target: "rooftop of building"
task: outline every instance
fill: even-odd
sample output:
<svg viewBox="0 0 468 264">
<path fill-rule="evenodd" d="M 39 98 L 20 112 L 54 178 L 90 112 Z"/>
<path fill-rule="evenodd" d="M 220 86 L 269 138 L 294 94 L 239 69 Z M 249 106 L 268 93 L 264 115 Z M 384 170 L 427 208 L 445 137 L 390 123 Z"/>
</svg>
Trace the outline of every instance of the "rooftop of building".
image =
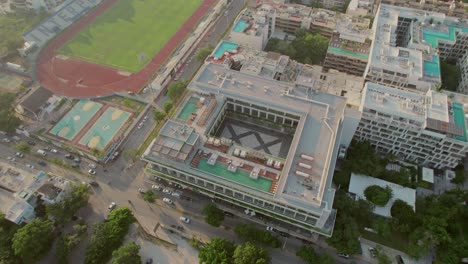
<svg viewBox="0 0 468 264">
<path fill-rule="evenodd" d="M 404 90 L 389 87 L 369 82 L 365 84 L 363 107 L 393 116 L 403 117 L 412 120 L 420 122 L 424 128 L 455 138 L 462 141 L 467 141 L 466 132 L 466 121 L 463 102 L 450 98 L 444 93 L 429 91 L 425 94 L 416 93 Z"/>
<path fill-rule="evenodd" d="M 388 202 L 385 206 L 374 206 L 373 213 L 386 217 L 391 217 L 391 208 L 394 202 L 398 199 L 405 201 L 409 205 L 416 211 L 416 190 L 399 185 L 376 178 L 364 175 L 356 174 L 352 173 L 349 187 L 348 191 L 356 195 L 360 199 L 366 199 L 364 193 L 365 189 L 370 186 L 375 185 L 385 188 L 387 186 L 391 188 L 392 192 L 392 196 Z"/>
<path fill-rule="evenodd" d="M 440 66 L 438 53 L 436 49 L 438 45 L 439 41 L 449 42 L 454 43 L 456 36 L 455 32 L 468 32 L 468 25 L 466 21 L 462 21 L 457 18 L 446 17 L 444 14 L 389 5 L 381 4 L 377 13 L 373 27 L 374 35 L 368 66 L 372 71 L 372 67 L 400 73 L 412 80 L 411 83 L 415 85 L 421 90 L 426 91 L 433 87 L 440 82 Z M 400 30 L 398 22 L 400 17 L 402 19 L 407 19 L 409 24 L 407 33 L 411 36 L 406 46 L 397 46 L 397 30 Z"/>
<path fill-rule="evenodd" d="M 158 141 L 166 133 L 161 133 L 146 151 L 144 156 L 179 167 L 183 164 L 185 169 L 201 177 L 208 177 L 212 180 L 231 183 L 237 183 L 236 188 L 259 196 L 272 197 L 280 201 L 291 203 L 309 210 L 316 211 L 321 207 L 326 207 L 331 210 L 334 192 L 330 187 L 333 168 L 331 168 L 336 136 L 346 103 L 346 98 L 316 91 L 312 92 L 307 88 L 261 76 L 230 69 L 221 64 L 206 63 L 188 86 L 192 93 L 176 113 L 177 118 L 167 123 L 178 123 L 178 127 L 187 125 L 199 135 L 199 142 L 187 159 L 176 160 L 169 156 L 160 154 L 154 149 Z M 240 145 L 221 136 L 216 137 L 209 134 L 214 121 L 222 111 L 227 98 L 236 102 L 256 105 L 274 113 L 282 112 L 294 118 L 298 118 L 296 127 L 285 158 L 266 153 L 260 154 L 250 146 Z M 246 159 L 246 152 L 263 156 L 265 163 Z M 273 183 L 255 182 L 249 179 L 249 175 L 261 181 L 269 180 Z M 208 116 L 204 113 L 211 107 L 212 112 Z M 188 116 L 184 113 L 189 109 L 193 112 Z M 196 157 L 199 165 L 193 166 Z M 203 124 L 199 120 L 205 116 Z M 217 177 L 212 177 L 214 173 Z"/>
</svg>

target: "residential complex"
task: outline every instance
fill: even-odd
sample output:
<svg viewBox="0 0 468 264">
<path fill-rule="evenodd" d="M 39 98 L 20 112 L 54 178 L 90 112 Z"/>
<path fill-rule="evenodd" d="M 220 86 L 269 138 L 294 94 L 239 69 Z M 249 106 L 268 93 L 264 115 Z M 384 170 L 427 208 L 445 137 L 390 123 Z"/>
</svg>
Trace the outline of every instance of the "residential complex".
<svg viewBox="0 0 468 264">
<path fill-rule="evenodd" d="M 468 6 L 467 4 L 460 1 L 450 1 L 428 0 L 382 0 L 380 4 L 385 4 L 398 6 L 417 9 L 427 11 L 435 12 L 444 14 L 448 16 L 456 17 L 461 18 L 468 18 L 468 13 L 465 8 Z"/>
<path fill-rule="evenodd" d="M 148 172 L 190 187 L 217 199 L 270 216 L 287 223 L 296 228 L 298 232 L 308 235 L 316 233 L 331 237 L 335 214 L 332 205 L 335 191 L 331 186 L 331 182 L 345 119 L 346 98 L 316 91 L 304 86 L 297 85 L 250 73 L 231 69 L 224 64 L 207 62 L 189 84 L 190 93 L 176 114 L 176 118 L 168 121 L 162 128 L 158 137 L 153 141 L 144 154 L 143 159 L 149 163 Z"/>
<path fill-rule="evenodd" d="M 367 82 L 364 89 L 361 108 L 362 112 L 362 117 L 355 135 L 355 139 L 368 141 L 382 153 L 394 153 L 399 159 L 413 161 L 425 166 L 442 169 L 456 167 L 465 156 L 468 149 L 466 120 L 465 116 L 466 106 L 455 98 L 444 93 L 439 93 L 428 90 L 425 94 L 393 88 L 373 83 Z"/>
<path fill-rule="evenodd" d="M 460 68 L 460 74 L 461 72 L 459 87 L 458 86 L 458 91 L 464 94 L 468 94 L 468 52 L 466 52 L 464 56 L 458 61 L 458 64 Z"/>
<path fill-rule="evenodd" d="M 440 59 L 455 59 L 461 57 L 468 48 L 468 24 L 456 18 L 447 17 L 442 14 L 381 4 L 376 16 L 373 26 L 374 36 L 369 57 L 369 61 L 365 73 L 366 80 L 396 88 L 410 90 L 425 93 L 436 86 L 441 82 L 440 69 Z"/>
</svg>

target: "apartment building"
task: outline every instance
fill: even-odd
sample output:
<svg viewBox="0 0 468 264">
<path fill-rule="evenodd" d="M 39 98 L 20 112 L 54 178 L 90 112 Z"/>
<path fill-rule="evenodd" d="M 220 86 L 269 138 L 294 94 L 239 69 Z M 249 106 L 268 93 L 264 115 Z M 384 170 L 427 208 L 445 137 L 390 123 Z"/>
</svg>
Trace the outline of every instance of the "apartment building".
<svg viewBox="0 0 468 264">
<path fill-rule="evenodd" d="M 346 14 L 356 16 L 371 16 L 375 13 L 376 9 L 377 8 L 374 0 L 351 0 L 348 5 L 348 7 L 346 11 Z"/>
<path fill-rule="evenodd" d="M 468 94 L 468 52 L 466 52 L 464 56 L 458 61 L 458 65 L 460 66 L 460 70 L 461 74 L 460 79 L 459 86 L 457 90 L 462 93 L 464 94 Z"/>
<path fill-rule="evenodd" d="M 468 13 L 465 8 L 468 4 L 464 3 L 461 1 L 451 1 L 429 0 L 382 0 L 381 3 L 384 4 L 393 5 L 402 7 L 411 8 L 433 12 L 441 13 L 452 17 L 456 17 L 462 19 L 468 19 Z"/>
<path fill-rule="evenodd" d="M 331 237 L 336 213 L 332 208 L 335 190 L 330 186 L 343 131 L 346 103 L 346 98 L 317 91 L 312 92 L 307 87 L 281 81 L 250 71 L 234 70 L 224 63 L 207 61 L 188 86 L 190 93 L 176 112 L 175 118 L 167 122 L 145 152 L 142 159 L 148 163 L 147 173 L 176 182 L 212 197 L 215 201 L 233 206 L 241 212 L 248 211 L 274 218 L 290 230 L 307 238 L 317 234 Z M 216 49 L 222 48 L 221 43 Z"/>
<path fill-rule="evenodd" d="M 355 135 L 355 139 L 369 141 L 380 153 L 393 153 L 400 159 L 414 161 L 421 165 L 439 169 L 454 168 L 461 162 L 468 150 L 466 121 L 465 114 L 467 105 L 444 93 L 439 93 L 429 90 L 425 93 L 417 93 L 410 91 L 397 89 L 373 83 L 367 82 L 363 91 L 362 106 L 362 117 Z"/>
<path fill-rule="evenodd" d="M 365 73 L 366 80 L 396 88 L 412 90 L 424 93 L 433 88 L 441 82 L 440 71 L 440 59 L 453 59 L 461 56 L 468 48 L 468 44 L 466 40 L 468 33 L 468 24 L 456 18 L 446 17 L 444 14 L 381 4 L 376 16 L 373 26 L 374 33 L 367 67 Z"/>
<path fill-rule="evenodd" d="M 258 9 L 252 8 L 247 8 L 238 16 L 230 32 L 228 39 L 239 44 L 247 46 L 257 50 L 263 50 L 268 42 L 269 36 L 269 32 L 268 17 L 265 10 Z"/>
<path fill-rule="evenodd" d="M 370 38 L 373 32 L 369 29 L 370 19 L 360 17 L 340 16 L 336 21 L 336 28 L 331 37 L 325 60 L 323 65 L 325 70 L 333 69 L 350 74 L 358 76 L 362 76 L 363 75 L 367 65 L 371 42 Z"/>
</svg>

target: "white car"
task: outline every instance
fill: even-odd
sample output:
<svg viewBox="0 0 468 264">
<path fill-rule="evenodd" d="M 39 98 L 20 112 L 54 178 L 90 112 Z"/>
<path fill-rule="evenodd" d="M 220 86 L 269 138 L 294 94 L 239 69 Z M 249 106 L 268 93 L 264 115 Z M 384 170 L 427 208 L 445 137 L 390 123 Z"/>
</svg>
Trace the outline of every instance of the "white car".
<svg viewBox="0 0 468 264">
<path fill-rule="evenodd" d="M 154 184 L 153 186 L 152 184 L 152 189 L 157 191 L 161 190 L 161 187 L 158 185 Z"/>
<path fill-rule="evenodd" d="M 20 158 L 23 158 L 24 156 L 24 154 L 20 152 L 16 152 L 15 155 Z"/>
<path fill-rule="evenodd" d="M 177 192 L 172 192 L 171 196 L 175 197 L 176 198 L 180 198 L 182 194 L 183 193 Z"/>
<path fill-rule="evenodd" d="M 13 162 L 17 160 L 16 159 L 11 157 L 7 157 L 7 160 L 9 160 Z"/>
<path fill-rule="evenodd" d="M 165 190 L 164 188 L 162 192 L 165 194 L 171 195 L 169 194 L 173 193 L 168 189 L 165 188 Z"/>
<path fill-rule="evenodd" d="M 31 169 L 34 169 L 34 166 L 30 164 L 26 164 L 26 168 L 27 167 Z"/>
<path fill-rule="evenodd" d="M 146 192 L 147 191 L 143 188 L 139 188 L 138 190 L 141 194 L 145 194 Z"/>
<path fill-rule="evenodd" d="M 113 202 L 108 206 L 108 210 L 111 211 L 116 208 L 116 204 L 117 203 Z"/>
<path fill-rule="evenodd" d="M 6 143 L 10 143 L 12 141 L 7 138 L 4 138 L 2 141 Z"/>
<path fill-rule="evenodd" d="M 171 199 L 167 198 L 163 198 L 163 202 L 164 202 L 171 205 L 173 204 L 173 201 Z"/>
<path fill-rule="evenodd" d="M 271 231 L 272 232 L 276 230 L 272 227 L 270 226 L 269 226 L 267 226 L 266 229 L 267 231 Z"/>
<path fill-rule="evenodd" d="M 90 163 L 89 166 L 90 169 L 96 169 L 97 165 L 96 167 L 96 164 Z"/>
<path fill-rule="evenodd" d="M 95 175 L 96 173 L 96 171 L 92 169 L 88 170 L 88 173 L 91 175 Z"/>
<path fill-rule="evenodd" d="M 58 150 L 56 149 L 51 149 L 51 152 L 54 153 L 58 153 Z"/>
<path fill-rule="evenodd" d="M 179 220 L 185 223 L 189 224 L 191 220 L 189 218 L 182 216 L 178 219 L 181 219 Z"/>
</svg>

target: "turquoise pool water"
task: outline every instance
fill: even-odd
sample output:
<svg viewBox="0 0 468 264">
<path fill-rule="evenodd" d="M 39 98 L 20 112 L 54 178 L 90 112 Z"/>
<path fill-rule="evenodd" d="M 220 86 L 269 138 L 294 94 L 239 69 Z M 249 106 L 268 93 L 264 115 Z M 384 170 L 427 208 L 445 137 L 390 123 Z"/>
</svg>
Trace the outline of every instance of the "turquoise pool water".
<svg viewBox="0 0 468 264">
<path fill-rule="evenodd" d="M 234 173 L 227 170 L 227 165 L 223 163 L 217 162 L 213 165 L 209 165 L 206 158 L 202 158 L 198 166 L 198 169 L 219 177 L 225 178 L 226 179 L 248 187 L 263 191 L 265 192 L 269 192 L 273 181 L 259 176 L 256 180 L 251 178 L 250 177 L 250 173 L 240 168 Z"/>
<path fill-rule="evenodd" d="M 185 121 L 189 118 L 191 114 L 195 112 L 197 108 L 197 103 L 199 102 L 199 98 L 197 97 L 190 97 L 189 99 L 184 106 L 177 118 Z"/>
<path fill-rule="evenodd" d="M 424 73 L 424 75 L 429 76 L 441 77 L 440 76 L 440 70 L 439 57 L 436 55 L 433 56 L 433 61 L 424 61 L 423 69 Z"/>
<path fill-rule="evenodd" d="M 448 28 L 448 32 L 437 31 L 429 29 L 424 29 L 423 34 L 423 39 L 434 48 L 438 48 L 438 40 L 441 39 L 439 40 L 455 41 L 455 31 L 460 30 L 464 32 L 468 32 L 468 28 L 453 25 L 449 25 Z"/>
<path fill-rule="evenodd" d="M 465 116 L 463 109 L 463 104 L 458 103 L 454 103 L 452 104 L 453 108 L 454 120 L 456 124 L 462 127 L 464 135 L 462 136 L 455 136 L 456 139 L 463 141 L 467 141 L 466 129 Z"/>
<path fill-rule="evenodd" d="M 368 58 L 368 54 L 364 54 L 357 52 L 350 51 L 339 48 L 333 47 L 330 46 L 328 49 L 329 52 L 337 53 L 337 54 L 349 56 L 358 58 L 363 60 L 367 60 Z"/>
<path fill-rule="evenodd" d="M 221 43 L 213 54 L 216 57 L 221 58 L 224 54 L 224 52 L 228 51 L 232 51 L 231 52 L 236 49 L 239 45 L 236 43 L 224 41 L 221 42 Z"/>
<path fill-rule="evenodd" d="M 234 32 L 245 32 L 243 31 L 249 27 L 249 24 L 243 19 L 239 19 L 235 25 L 233 29 Z"/>
<path fill-rule="evenodd" d="M 129 112 L 112 107 L 109 107 L 84 136 L 80 139 L 79 143 L 92 149 L 95 148 L 99 150 L 103 150 L 115 136 L 131 115 Z"/>
<path fill-rule="evenodd" d="M 49 131 L 49 133 L 68 140 L 72 140 L 89 121 L 96 113 L 102 106 L 102 104 L 95 102 L 87 100 L 80 100 L 66 115 L 62 117 L 58 123 Z"/>
</svg>

